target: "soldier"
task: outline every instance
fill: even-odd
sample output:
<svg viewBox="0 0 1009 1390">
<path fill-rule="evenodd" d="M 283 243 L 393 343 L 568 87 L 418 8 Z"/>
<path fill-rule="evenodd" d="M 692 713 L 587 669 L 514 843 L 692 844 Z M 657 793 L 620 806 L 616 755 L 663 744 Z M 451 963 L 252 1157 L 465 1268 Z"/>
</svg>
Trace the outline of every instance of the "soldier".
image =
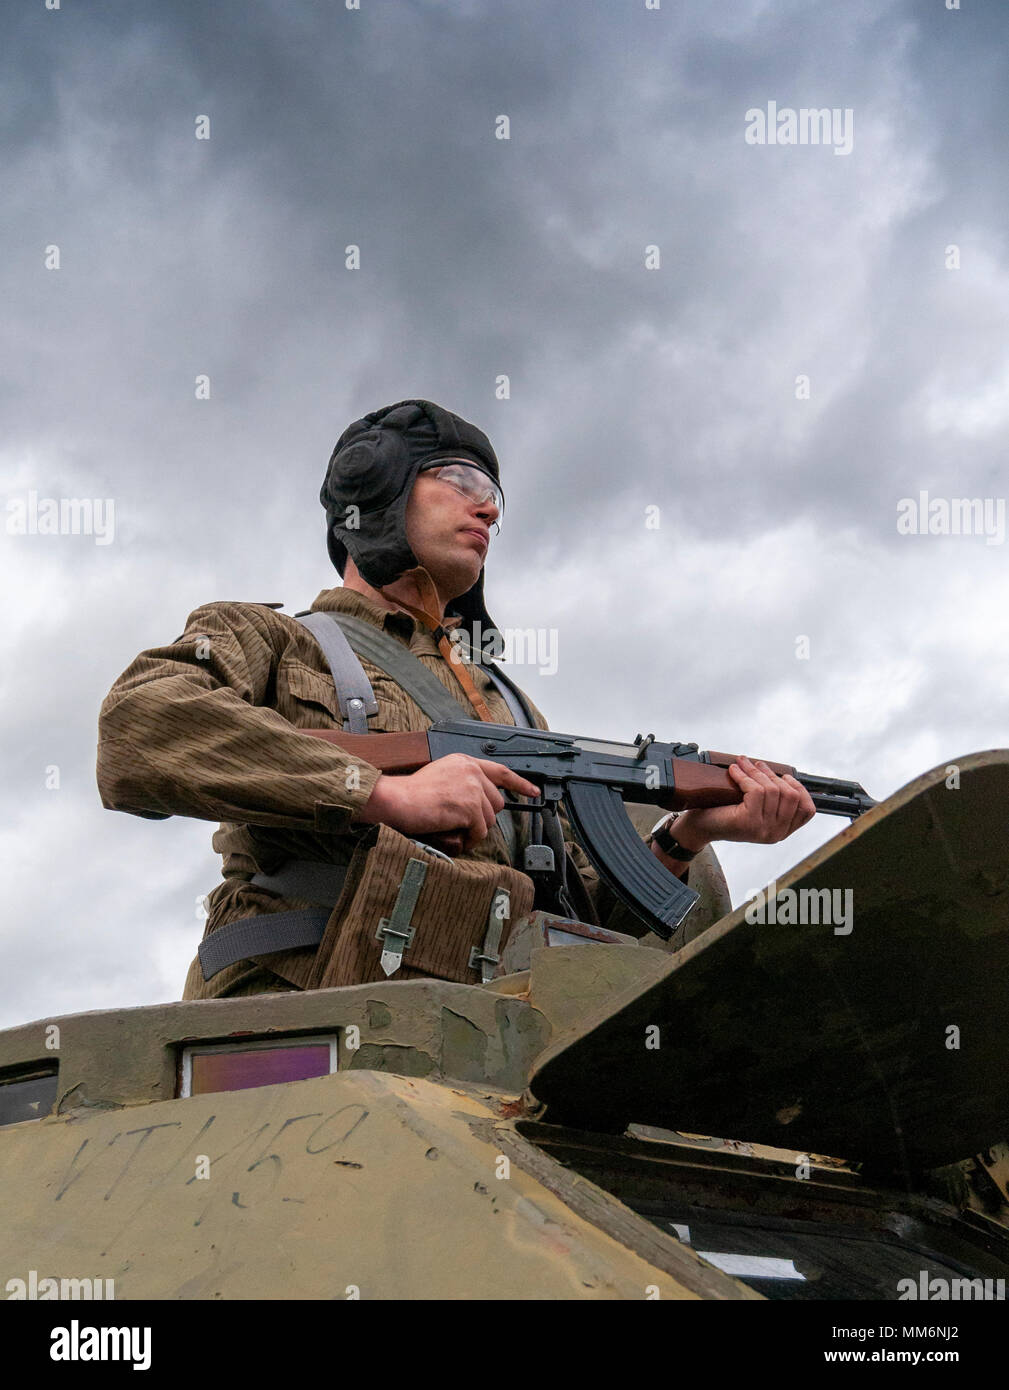
<svg viewBox="0 0 1009 1390">
<path fill-rule="evenodd" d="M 533 905 L 531 881 L 515 867 L 529 838 L 529 817 L 503 811 L 505 799 L 539 795 L 535 785 L 493 761 L 453 754 L 408 775 L 389 776 L 329 742 L 303 735 L 305 729 L 393 732 L 427 730 L 433 715 L 548 726 L 540 712 L 473 644 L 474 635 L 499 637 L 483 603 L 484 559 L 504 505 L 495 454 L 484 432 L 435 404 L 417 399 L 376 411 L 348 427 L 335 447 L 320 496 L 327 513 L 329 554 L 344 584 L 320 592 L 308 614 L 289 619 L 272 604 L 216 602 L 197 608 L 174 643 L 143 652 L 114 683 L 99 716 L 98 782 L 104 806 L 153 819 L 177 814 L 221 821 L 212 843 L 222 858 L 223 880 L 209 896 L 205 938 L 182 992 L 187 999 L 320 987 L 375 978 L 379 951 L 383 969 L 480 982 L 467 968 L 479 948 L 488 903 L 511 902 L 513 922 Z M 649 837 L 653 854 L 703 894 L 689 920 L 691 936 L 729 909 L 728 893 L 709 845 L 716 838 L 770 842 L 782 839 L 815 814 L 811 799 L 798 782 L 742 760 L 731 772 L 745 794 L 739 806 L 687 812 Z M 569 873 L 565 915 L 641 936 L 644 928 L 603 886 L 564 822 Z M 465 847 L 456 860 L 424 855 L 426 923 L 402 905 L 408 865 L 420 857 L 417 839 L 462 828 Z M 630 808 L 639 832 L 654 820 L 654 806 Z M 415 936 L 397 928 L 403 911 Z"/>
</svg>

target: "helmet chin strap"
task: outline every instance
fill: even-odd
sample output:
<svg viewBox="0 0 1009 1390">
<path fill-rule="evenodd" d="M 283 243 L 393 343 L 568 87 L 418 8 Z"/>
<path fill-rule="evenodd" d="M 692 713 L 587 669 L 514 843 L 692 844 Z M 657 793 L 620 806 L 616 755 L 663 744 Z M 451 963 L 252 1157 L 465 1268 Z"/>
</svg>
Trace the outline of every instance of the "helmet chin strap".
<svg viewBox="0 0 1009 1390">
<path fill-rule="evenodd" d="M 388 601 L 404 609 L 431 631 L 441 653 L 480 720 L 486 722 L 494 722 L 490 711 L 453 646 L 446 630 L 437 615 L 441 606 L 436 588 L 428 571 L 421 565 L 399 577 L 412 579 L 418 587 L 424 607 L 417 607 L 396 596 L 389 594 L 383 589 L 378 590 Z"/>
</svg>

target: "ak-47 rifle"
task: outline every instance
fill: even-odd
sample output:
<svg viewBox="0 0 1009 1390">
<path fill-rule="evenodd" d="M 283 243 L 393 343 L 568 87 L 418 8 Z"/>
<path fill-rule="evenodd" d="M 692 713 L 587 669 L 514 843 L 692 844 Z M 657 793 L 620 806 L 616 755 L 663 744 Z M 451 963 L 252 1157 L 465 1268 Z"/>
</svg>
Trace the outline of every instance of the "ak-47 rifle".
<svg viewBox="0 0 1009 1390">
<path fill-rule="evenodd" d="M 498 762 L 540 786 L 541 801 L 506 801 L 504 810 L 544 814 L 544 823 L 556 825 L 556 812 L 562 802 L 578 841 L 610 889 L 657 934 L 667 940 L 698 899 L 698 895 L 657 860 L 636 832 L 624 808 L 623 799 L 654 804 L 666 810 L 714 807 L 739 803 L 743 795 L 727 771 L 736 756 L 699 749 L 695 743 L 661 743 L 651 735 L 638 735 L 632 744 L 471 720 L 441 720 L 422 733 L 354 734 L 336 730 L 307 730 L 385 773 L 413 773 L 438 758 L 457 753 Z M 802 773 L 781 763 L 766 764 L 779 775 L 791 774 L 806 788 L 818 812 L 855 818 L 877 804 L 856 782 Z M 462 838 L 448 833 L 437 838 L 438 845 L 461 850 Z"/>
</svg>

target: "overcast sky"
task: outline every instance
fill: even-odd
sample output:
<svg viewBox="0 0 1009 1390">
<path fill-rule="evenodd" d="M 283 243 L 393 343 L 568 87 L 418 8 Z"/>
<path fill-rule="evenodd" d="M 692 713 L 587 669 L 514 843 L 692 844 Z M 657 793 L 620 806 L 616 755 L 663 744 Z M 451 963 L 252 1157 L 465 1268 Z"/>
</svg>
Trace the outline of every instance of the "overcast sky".
<svg viewBox="0 0 1009 1390">
<path fill-rule="evenodd" d="M 1004 500 L 1009 392 L 1007 158 L 1009 12 L 1003 0 L 849 0 L 736 0 L 729 5 L 626 0 L 361 0 L 357 11 L 335 0 L 24 2 L 5 9 L 0 438 L 4 612 L 1 1027 L 73 1011 L 176 1000 L 203 928 L 197 899 L 219 881 L 209 822 L 142 820 L 102 809 L 94 779 L 97 711 L 105 692 L 138 651 L 176 638 L 193 608 L 212 599 L 281 600 L 292 614 L 333 583 L 318 490 L 333 443 L 351 419 L 403 398 L 427 396 L 484 428 L 498 450 L 508 511 L 487 563 L 487 605 L 500 627 L 556 631 L 557 672 L 511 667 L 557 730 L 618 738 L 648 731 L 860 779 L 877 798 L 962 753 L 1006 744 L 1007 536 L 899 534 L 902 498 Z M 722 851 L 736 901 L 847 824 L 824 816 L 781 846 Z M 42 499 L 113 499 L 112 536 L 18 534 L 33 492 Z M 829 144 L 753 143 L 769 105 L 837 110 Z"/>
</svg>

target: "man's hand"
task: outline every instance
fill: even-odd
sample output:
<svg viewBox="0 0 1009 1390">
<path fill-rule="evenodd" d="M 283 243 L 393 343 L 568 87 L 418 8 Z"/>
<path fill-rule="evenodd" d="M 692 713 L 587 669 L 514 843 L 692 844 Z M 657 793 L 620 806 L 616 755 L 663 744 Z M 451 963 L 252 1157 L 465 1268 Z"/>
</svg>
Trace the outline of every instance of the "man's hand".
<svg viewBox="0 0 1009 1390">
<path fill-rule="evenodd" d="M 462 754 L 452 754 L 434 761 L 410 775 L 381 775 L 369 800 L 355 819 L 369 823 L 383 823 L 408 836 L 429 838 L 443 832 L 459 831 L 458 841 L 448 837 L 442 841 L 451 852 L 468 852 L 487 836 L 506 800 L 499 787 L 515 794 L 539 797 L 539 788 L 499 763 Z"/>
<path fill-rule="evenodd" d="M 719 840 L 767 844 L 781 841 L 810 820 L 816 813 L 811 797 L 804 787 L 791 775 L 778 776 L 764 763 L 742 757 L 727 770 L 744 794 L 742 802 L 735 805 L 683 812 L 676 820 L 670 833 L 687 850 L 696 850 L 713 841 Z"/>
</svg>

